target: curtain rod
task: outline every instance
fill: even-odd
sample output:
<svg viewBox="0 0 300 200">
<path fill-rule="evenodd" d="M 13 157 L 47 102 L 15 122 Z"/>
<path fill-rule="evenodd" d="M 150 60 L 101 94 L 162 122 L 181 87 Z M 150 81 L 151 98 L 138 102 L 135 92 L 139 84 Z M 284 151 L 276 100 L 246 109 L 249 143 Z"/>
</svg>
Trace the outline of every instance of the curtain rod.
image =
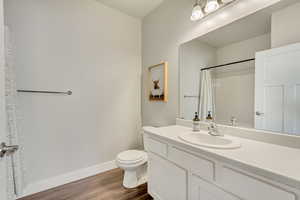
<svg viewBox="0 0 300 200">
<path fill-rule="evenodd" d="M 210 67 L 204 68 L 201 69 L 201 71 L 212 69 L 226 66 L 231 65 L 242 63 L 252 61 L 256 59 L 254 58 L 250 59 L 249 59 L 238 61 L 225 64 L 218 65 Z"/>
</svg>

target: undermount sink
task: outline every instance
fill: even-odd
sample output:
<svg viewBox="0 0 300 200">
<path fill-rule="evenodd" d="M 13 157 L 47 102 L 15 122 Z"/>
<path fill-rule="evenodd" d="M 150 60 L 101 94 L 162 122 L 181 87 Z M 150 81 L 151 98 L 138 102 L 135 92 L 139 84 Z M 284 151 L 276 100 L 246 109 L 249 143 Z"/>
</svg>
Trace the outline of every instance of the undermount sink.
<svg viewBox="0 0 300 200">
<path fill-rule="evenodd" d="M 188 143 L 195 145 L 211 148 L 220 149 L 234 149 L 242 147 L 240 146 L 242 145 L 238 142 L 232 139 L 227 137 L 213 136 L 210 135 L 206 132 L 193 132 L 189 133 L 186 133 L 179 136 L 180 139 Z"/>
</svg>

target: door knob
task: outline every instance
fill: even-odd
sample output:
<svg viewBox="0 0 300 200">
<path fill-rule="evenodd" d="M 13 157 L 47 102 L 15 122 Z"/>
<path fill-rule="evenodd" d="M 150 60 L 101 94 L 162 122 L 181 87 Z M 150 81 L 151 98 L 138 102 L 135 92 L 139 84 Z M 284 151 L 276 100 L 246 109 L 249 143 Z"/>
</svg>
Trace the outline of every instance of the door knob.
<svg viewBox="0 0 300 200">
<path fill-rule="evenodd" d="M 4 143 L 1 143 L 0 146 L 0 158 L 4 157 L 6 155 L 8 156 L 12 154 L 18 150 L 19 148 L 19 146 L 17 145 L 8 146 Z"/>
<path fill-rule="evenodd" d="M 258 111 L 257 110 L 255 114 L 258 116 L 261 116 L 265 114 L 263 113 Z"/>
</svg>

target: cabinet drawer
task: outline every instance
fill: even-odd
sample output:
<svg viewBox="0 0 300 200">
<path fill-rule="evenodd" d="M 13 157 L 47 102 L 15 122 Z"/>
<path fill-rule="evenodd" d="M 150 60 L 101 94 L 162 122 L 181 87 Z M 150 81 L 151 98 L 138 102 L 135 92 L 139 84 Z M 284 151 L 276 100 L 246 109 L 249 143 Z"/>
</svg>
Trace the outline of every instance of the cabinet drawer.
<svg viewBox="0 0 300 200">
<path fill-rule="evenodd" d="M 211 161 L 186 152 L 175 147 L 171 147 L 169 150 L 169 160 L 184 168 L 189 170 L 193 173 L 201 177 L 202 178 L 210 181 L 214 180 L 215 169 L 214 168 L 214 162 Z"/>
<path fill-rule="evenodd" d="M 248 200 L 296 200 L 296 195 L 291 192 L 289 192 L 281 188 L 275 186 L 257 178 L 227 167 L 222 167 L 222 184 L 225 189 L 235 194 L 243 199 Z"/>
<path fill-rule="evenodd" d="M 158 155 L 166 158 L 167 156 L 167 151 L 168 145 L 162 142 L 155 139 L 149 138 L 150 137 L 146 137 L 144 138 L 146 150 L 150 152 L 154 153 Z"/>
</svg>

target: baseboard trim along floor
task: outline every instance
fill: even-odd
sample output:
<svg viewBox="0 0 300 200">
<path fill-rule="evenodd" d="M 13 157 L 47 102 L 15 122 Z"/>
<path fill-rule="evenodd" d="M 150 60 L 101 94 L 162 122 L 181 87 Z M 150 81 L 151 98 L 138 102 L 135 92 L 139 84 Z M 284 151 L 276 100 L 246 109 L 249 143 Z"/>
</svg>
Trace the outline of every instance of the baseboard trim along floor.
<svg viewBox="0 0 300 200">
<path fill-rule="evenodd" d="M 78 170 L 64 174 L 54 177 L 38 182 L 28 185 L 24 190 L 22 195 L 18 196 L 18 198 L 21 198 L 27 196 L 44 191 L 50 189 L 69 183 L 85 178 L 101 173 L 117 168 L 117 167 L 114 160 L 107 162 L 103 163 L 86 168 Z"/>
</svg>

